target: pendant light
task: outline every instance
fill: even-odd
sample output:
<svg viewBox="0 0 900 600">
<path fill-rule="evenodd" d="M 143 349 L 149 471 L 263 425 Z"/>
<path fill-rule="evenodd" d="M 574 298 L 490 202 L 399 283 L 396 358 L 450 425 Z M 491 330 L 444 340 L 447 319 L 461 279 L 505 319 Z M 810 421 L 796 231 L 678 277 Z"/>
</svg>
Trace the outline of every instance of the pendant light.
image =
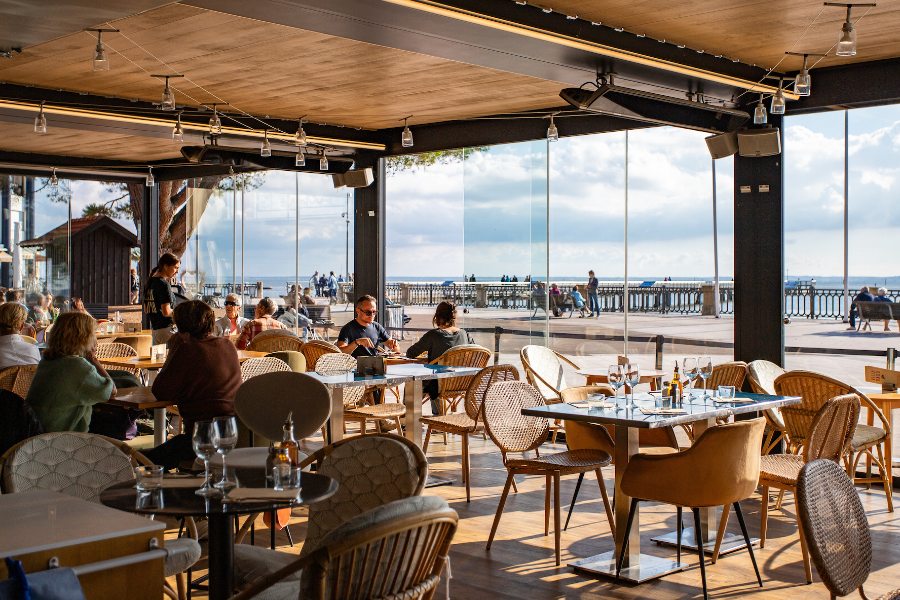
<svg viewBox="0 0 900 600">
<path fill-rule="evenodd" d="M 875 3 L 865 4 L 850 4 L 826 2 L 825 6 L 833 6 L 846 7 L 847 12 L 845 21 L 840 32 L 836 46 L 836 55 L 846 57 L 855 56 L 857 47 L 857 35 L 854 26 L 851 21 L 851 10 L 853 6 L 861 6 L 874 7 Z"/>
<path fill-rule="evenodd" d="M 327 171 L 328 169 L 328 160 L 327 158 L 325 149 L 323 149 L 322 152 L 322 156 L 320 160 L 320 170 L 323 171 Z"/>
<path fill-rule="evenodd" d="M 771 114 L 776 115 L 781 115 L 785 114 L 786 104 L 782 89 L 783 82 L 783 78 L 779 78 L 779 85 L 776 94 L 772 98 L 770 109 Z"/>
<path fill-rule="evenodd" d="M 559 137 L 558 130 L 554 122 L 554 115 L 550 115 L 551 122 L 549 127 L 547 131 L 547 138 L 549 142 L 554 142 L 558 141 Z"/>
<path fill-rule="evenodd" d="M 49 181 L 49 184 L 51 188 L 56 189 L 58 188 L 59 181 L 56 174 L 56 170 L 55 167 L 52 171 L 52 175 Z"/>
<path fill-rule="evenodd" d="M 307 145 L 307 139 L 306 134 L 303 128 L 303 116 L 299 120 L 299 127 L 294 139 L 294 144 L 302 148 Z"/>
<path fill-rule="evenodd" d="M 162 96 L 160 108 L 165 111 L 174 111 L 176 107 L 175 104 L 175 98 L 174 94 L 169 86 L 169 77 L 183 77 L 185 75 L 177 74 L 175 75 L 150 75 L 154 78 L 165 78 L 165 87 Z"/>
<path fill-rule="evenodd" d="M 270 157 L 272 154 L 271 145 L 269 141 L 267 136 L 268 134 L 268 130 L 265 130 L 264 134 L 265 136 L 263 141 L 261 144 L 261 148 L 260 155 L 264 157 Z"/>
<path fill-rule="evenodd" d="M 149 173 L 147 177 L 146 178 L 146 186 L 150 187 L 154 186 L 155 182 L 155 180 L 152 173 L 152 167 L 148 167 L 149 171 Z"/>
<path fill-rule="evenodd" d="M 803 54 L 804 59 L 802 71 L 797 75 L 795 79 L 794 92 L 800 96 L 809 96 L 811 92 L 811 79 L 807 68 L 808 58 L 809 54 Z"/>
<path fill-rule="evenodd" d="M 43 134 L 47 134 L 47 121 L 45 116 L 43 112 L 43 102 L 41 102 L 40 107 L 39 115 L 35 118 L 35 122 L 34 129 L 35 133 Z"/>
<path fill-rule="evenodd" d="M 103 32 L 117 32 L 120 30 L 114 29 L 87 29 L 86 31 L 97 32 L 97 44 L 93 53 L 93 71 L 100 71 L 109 70 L 110 67 L 108 54 L 104 45 L 101 40 L 101 36 Z"/>
<path fill-rule="evenodd" d="M 763 95 L 761 92 L 758 104 L 755 109 L 754 114 L 754 124 L 766 124 L 767 120 L 767 115 L 765 107 L 763 103 Z"/>
<path fill-rule="evenodd" d="M 181 116 L 182 112 L 180 110 L 177 115 L 178 117 L 177 122 L 173 130 L 173 141 L 178 142 L 184 142 L 184 131 L 181 122 Z"/>
<path fill-rule="evenodd" d="M 408 126 L 408 119 L 414 115 L 410 115 L 410 116 L 403 119 L 405 125 L 401 137 L 401 142 L 403 147 L 412 147 L 414 144 L 413 140 L 413 136 Z"/>
<path fill-rule="evenodd" d="M 217 112 L 217 105 L 227 105 L 227 103 L 204 103 L 203 106 L 209 106 L 213 108 L 213 114 L 209 122 L 209 133 L 212 135 L 222 135 L 222 124 Z"/>
<path fill-rule="evenodd" d="M 295 162 L 295 166 L 301 167 L 306 165 L 305 158 L 305 154 L 303 148 L 300 148 L 297 154 Z"/>
</svg>

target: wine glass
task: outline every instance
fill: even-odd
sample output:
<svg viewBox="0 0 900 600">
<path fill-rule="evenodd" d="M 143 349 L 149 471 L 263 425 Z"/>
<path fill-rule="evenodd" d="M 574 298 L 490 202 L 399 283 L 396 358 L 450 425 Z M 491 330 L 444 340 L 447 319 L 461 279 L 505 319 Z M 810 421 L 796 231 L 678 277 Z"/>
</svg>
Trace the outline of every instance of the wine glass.
<svg viewBox="0 0 900 600">
<path fill-rule="evenodd" d="M 690 390 L 687 394 L 690 399 L 692 396 L 693 385 L 697 375 L 697 360 L 694 358 L 685 358 L 683 361 L 683 376 L 687 379 L 687 383 L 690 387 Z"/>
<path fill-rule="evenodd" d="M 704 393 L 703 398 L 704 399 L 708 397 L 706 391 L 706 380 L 712 375 L 713 369 L 711 358 L 707 356 L 698 358 L 698 369 L 699 375 L 703 382 Z"/>
<path fill-rule="evenodd" d="M 210 486 L 210 458 L 217 451 L 216 446 L 218 436 L 216 427 L 214 421 L 199 421 L 194 424 L 192 443 L 195 454 L 204 461 L 205 469 L 205 480 L 203 486 L 195 491 L 196 494 L 203 496 L 211 496 L 219 493 L 214 487 Z"/>
<path fill-rule="evenodd" d="M 215 444 L 216 449 L 222 456 L 222 465 L 223 471 L 221 480 L 215 483 L 215 487 L 226 492 L 235 487 L 236 483 L 229 480 L 227 472 L 226 459 L 227 454 L 235 447 L 238 438 L 236 418 L 232 416 L 226 417 L 218 417 L 214 419 L 217 434 Z"/>
<path fill-rule="evenodd" d="M 614 395 L 616 408 L 618 408 L 618 389 L 624 384 L 625 380 L 624 372 L 621 365 L 609 365 L 608 370 L 608 375 L 607 382 L 613 387 L 615 391 Z"/>
<path fill-rule="evenodd" d="M 625 375 L 625 379 L 631 389 L 631 399 L 629 406 L 634 406 L 634 387 L 640 383 L 640 374 L 639 365 L 636 363 L 627 363 L 624 367 Z"/>
</svg>

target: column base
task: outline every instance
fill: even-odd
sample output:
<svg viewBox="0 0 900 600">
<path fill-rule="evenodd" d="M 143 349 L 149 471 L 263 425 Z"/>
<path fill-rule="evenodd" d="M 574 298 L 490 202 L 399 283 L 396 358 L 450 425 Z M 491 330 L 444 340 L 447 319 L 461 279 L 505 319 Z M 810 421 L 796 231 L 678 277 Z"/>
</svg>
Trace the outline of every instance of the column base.
<svg viewBox="0 0 900 600">
<path fill-rule="evenodd" d="M 732 534 L 725 533 L 720 549 L 719 556 L 731 553 L 746 547 L 745 541 L 742 535 Z M 686 528 L 682 531 L 682 549 L 697 552 L 698 548 L 695 542 L 694 527 Z M 670 533 L 650 539 L 660 545 L 672 546 L 673 547 L 677 546 L 677 532 Z M 715 537 L 711 540 L 704 541 L 704 550 L 706 555 L 713 555 L 715 544 Z M 751 544 L 758 545 L 760 539 L 751 537 Z"/>
<path fill-rule="evenodd" d="M 689 565 L 645 554 L 640 554 L 636 557 L 630 557 L 631 566 L 623 566 L 619 579 L 635 583 L 640 583 L 682 570 Z M 568 563 L 569 566 L 581 571 L 615 578 L 616 570 L 615 553 L 611 551 Z M 639 559 L 635 565 L 635 558 Z"/>
</svg>

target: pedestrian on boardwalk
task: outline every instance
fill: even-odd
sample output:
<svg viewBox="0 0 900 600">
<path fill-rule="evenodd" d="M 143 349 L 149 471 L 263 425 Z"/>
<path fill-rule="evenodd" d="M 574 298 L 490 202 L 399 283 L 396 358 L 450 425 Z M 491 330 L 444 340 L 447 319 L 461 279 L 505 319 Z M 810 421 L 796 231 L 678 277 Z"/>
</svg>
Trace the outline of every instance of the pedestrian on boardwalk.
<svg viewBox="0 0 900 600">
<path fill-rule="evenodd" d="M 336 304 L 336 297 L 337 293 L 338 283 L 337 279 L 333 271 L 331 271 L 327 281 L 328 294 L 329 298 L 329 304 Z"/>
<path fill-rule="evenodd" d="M 318 295 L 318 271 L 316 271 L 310 279 L 309 282 L 309 287 L 316 290 L 316 295 Z"/>
<path fill-rule="evenodd" d="M 326 296 L 327 289 L 328 285 L 328 282 L 325 276 L 324 271 L 319 279 L 318 284 L 318 296 Z"/>
<path fill-rule="evenodd" d="M 587 286 L 589 305 L 589 309 L 590 313 L 588 317 L 599 316 L 599 301 L 597 293 L 599 282 L 595 275 L 594 271 L 590 270 L 588 274 L 589 276 L 589 281 Z"/>
</svg>

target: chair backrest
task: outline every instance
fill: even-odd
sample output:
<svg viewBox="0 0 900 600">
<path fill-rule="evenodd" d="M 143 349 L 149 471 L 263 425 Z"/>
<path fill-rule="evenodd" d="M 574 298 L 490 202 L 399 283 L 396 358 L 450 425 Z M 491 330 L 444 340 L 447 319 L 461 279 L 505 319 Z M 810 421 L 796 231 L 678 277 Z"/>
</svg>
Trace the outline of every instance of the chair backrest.
<svg viewBox="0 0 900 600">
<path fill-rule="evenodd" d="M 438 583 L 458 521 L 458 515 L 444 500 L 436 497 L 412 497 L 398 500 L 370 510 L 340 525 L 322 540 L 311 564 L 301 572 L 300 597 L 315 600 L 333 600 L 348 598 L 430 598 Z"/>
<path fill-rule="evenodd" d="M 306 359 L 307 366 L 314 368 L 318 360 L 322 355 L 332 353 L 341 353 L 341 350 L 329 342 L 321 340 L 310 340 L 301 346 L 300 350 Z"/>
<path fill-rule="evenodd" d="M 255 336 L 248 345 L 247 349 L 251 351 L 268 352 L 273 352 L 285 350 L 290 351 L 300 351 L 303 341 L 288 330 L 267 330 Z"/>
<path fill-rule="evenodd" d="M 559 354 L 544 346 L 534 345 L 523 346 L 520 352 L 520 358 L 524 367 L 527 381 L 539 391 L 547 402 L 560 402 L 560 391 L 568 387 Z"/>
<path fill-rule="evenodd" d="M 332 353 L 321 355 L 317 360 L 314 367 L 316 373 L 324 376 L 331 375 L 345 374 L 357 369 L 357 360 L 352 355 L 340 352 L 336 354 Z"/>
<path fill-rule="evenodd" d="M 827 459 L 838 462 L 849 449 L 859 419 L 860 407 L 859 397 L 854 394 L 849 394 L 830 399 L 820 408 L 813 420 L 803 455 L 806 462 L 819 459 Z"/>
<path fill-rule="evenodd" d="M 33 380 L 37 365 L 18 365 L 3 369 L 0 373 L 0 389 L 8 390 L 23 398 L 27 396 L 28 391 Z"/>
<path fill-rule="evenodd" d="M 856 489 L 843 468 L 831 460 L 815 460 L 805 464 L 800 471 L 795 494 L 798 515 L 809 554 L 823 583 L 833 597 L 848 595 L 862 587 L 870 572 L 872 559 L 872 545 L 868 522 Z"/>
<path fill-rule="evenodd" d="M 121 358 L 138 357 L 138 352 L 131 346 L 116 341 L 107 343 L 97 344 L 94 350 L 96 358 L 102 363 L 104 359 L 111 358 Z M 122 365 L 108 363 L 109 368 L 126 371 L 136 375 L 140 375 L 140 369 L 136 368 L 132 368 Z"/>
<path fill-rule="evenodd" d="M 274 358 L 256 359 L 257 360 L 270 360 L 281 364 L 285 368 L 280 372 L 270 372 L 247 379 L 238 389 L 235 398 L 235 411 L 238 416 L 250 430 L 270 440 L 280 440 L 283 432 L 283 425 L 289 413 L 292 413 L 295 438 L 301 440 L 320 430 L 331 414 L 331 400 L 327 388 L 318 380 L 306 374 L 291 372 L 285 363 Z"/>
<path fill-rule="evenodd" d="M 533 386 L 526 382 L 518 381 L 503 381 L 490 386 L 485 396 L 484 403 L 483 416 L 486 430 L 494 443 L 504 452 L 522 452 L 535 449 L 545 441 L 549 428 L 548 419 L 521 415 L 522 409 L 545 405 L 543 397 Z"/>
<path fill-rule="evenodd" d="M 123 442 L 93 434 L 70 432 L 55 432 L 29 438 L 10 449 L 2 459 L 2 493 L 13 493 L 37 489 L 50 490 L 94 502 L 99 502 L 99 494 L 110 485 L 134 479 L 134 467 L 140 464 L 151 464 L 148 460 Z"/>
<path fill-rule="evenodd" d="M 606 396 L 611 396 L 615 395 L 615 391 L 610 385 L 594 385 L 592 386 L 579 386 L 568 388 L 561 390 L 560 398 L 564 403 L 581 402 L 585 402 L 590 395 L 600 394 Z"/>
<path fill-rule="evenodd" d="M 286 363 L 293 372 L 306 372 L 307 368 L 306 360 L 302 353 L 298 351 L 292 351 L 284 350 L 268 354 L 267 357 L 276 358 Z"/>
<path fill-rule="evenodd" d="M 132 347 L 136 351 L 138 356 L 149 356 L 151 351 L 152 341 L 152 336 L 148 335 L 135 335 L 131 336 L 123 336 L 115 338 L 115 342 Z"/>
<path fill-rule="evenodd" d="M 37 344 L 38 342 L 36 338 L 29 335 L 21 334 L 19 334 L 22 339 L 28 343 Z"/>
<path fill-rule="evenodd" d="M 277 358 L 267 357 L 254 358 L 244 361 L 241 365 L 241 373 L 242 381 L 245 382 L 251 378 L 264 374 L 269 373 L 287 371 L 291 371 L 290 366 L 285 362 Z"/>
<path fill-rule="evenodd" d="M 420 495 L 427 480 L 428 468 L 427 461 L 420 448 L 405 438 L 391 434 L 368 434 L 345 439 L 321 449 L 304 460 L 302 464 L 320 463 L 317 473 L 334 478 L 339 484 L 337 492 L 331 497 L 310 506 L 307 533 L 301 555 L 316 549 L 323 537 L 340 525 L 364 512 L 396 500 Z"/>
<path fill-rule="evenodd" d="M 0 390 L 0 415 L 4 415 L 0 422 L 0 455 L 19 443 L 33 436 L 43 434 L 45 430 L 31 407 L 22 398 L 9 390 Z"/>
<path fill-rule="evenodd" d="M 518 370 L 513 365 L 497 365 L 484 368 L 472 378 L 471 382 L 466 392 L 464 408 L 468 416 L 477 423 L 482 417 L 484 398 L 491 385 L 501 381 L 519 380 Z"/>
<path fill-rule="evenodd" d="M 754 393 L 770 395 L 777 395 L 774 383 L 776 378 L 785 373 L 784 369 L 774 363 L 764 360 L 754 360 L 748 364 L 749 380 Z"/>
<path fill-rule="evenodd" d="M 748 372 L 748 366 L 745 362 L 739 361 L 735 361 L 714 366 L 711 376 L 705 381 L 705 389 L 717 389 L 719 385 L 733 386 L 739 391 L 742 387 Z M 702 380 L 697 382 L 702 383 Z"/>
<path fill-rule="evenodd" d="M 464 345 L 451 348 L 430 364 L 457 367 L 472 367 L 481 369 L 486 366 L 491 356 L 491 351 L 477 345 Z M 473 379 L 474 375 L 465 377 L 451 377 L 438 379 L 439 393 L 443 395 L 454 394 L 461 394 L 467 390 Z"/>
</svg>

